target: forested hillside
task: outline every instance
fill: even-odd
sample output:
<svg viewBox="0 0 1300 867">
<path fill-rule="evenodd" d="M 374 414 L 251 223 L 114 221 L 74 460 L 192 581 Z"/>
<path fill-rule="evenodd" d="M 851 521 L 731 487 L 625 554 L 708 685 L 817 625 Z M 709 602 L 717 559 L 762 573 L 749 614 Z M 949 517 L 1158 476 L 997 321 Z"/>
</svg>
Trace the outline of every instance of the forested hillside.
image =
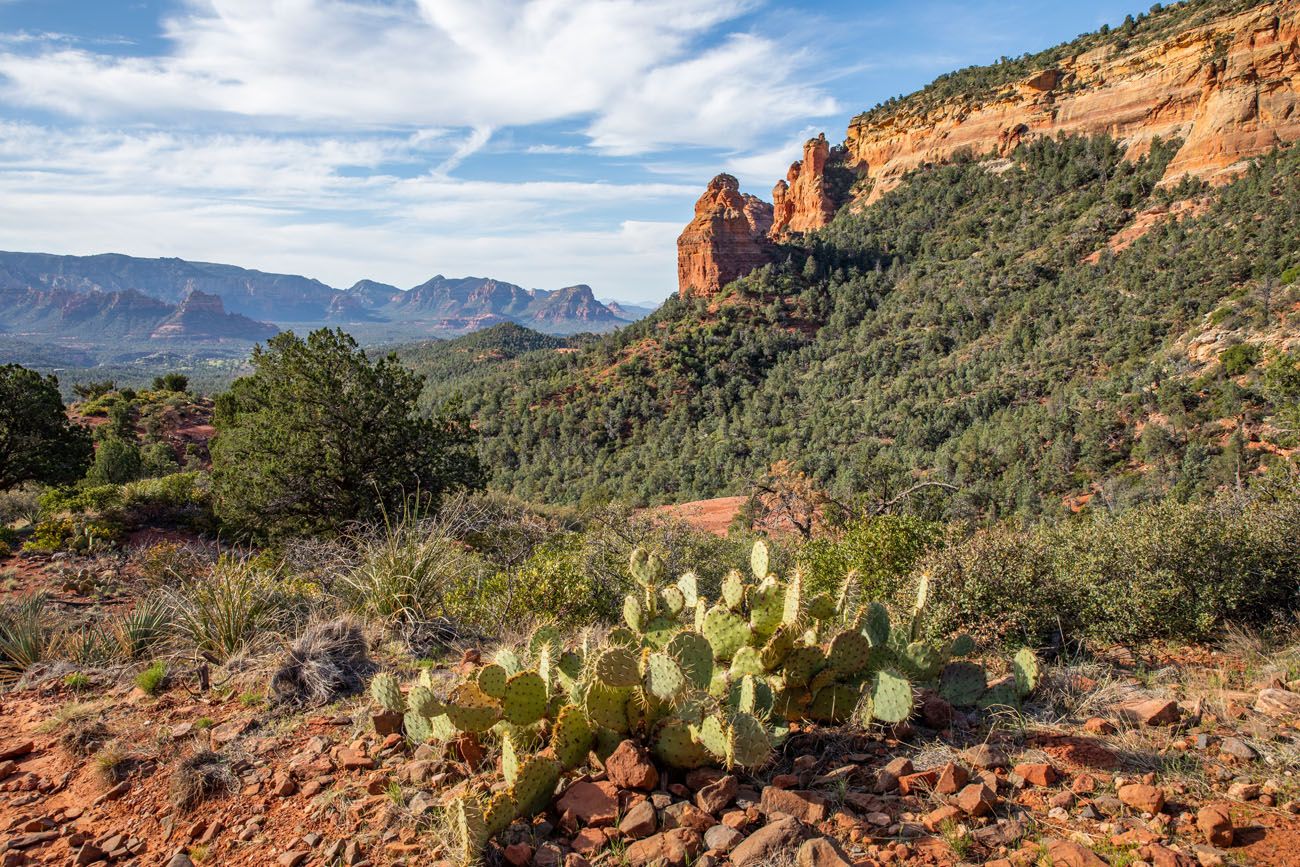
<svg viewBox="0 0 1300 867">
<path fill-rule="evenodd" d="M 1268 156 L 1237 182 L 1214 190 L 1189 180 L 1174 188 L 1156 188 L 1178 143 L 1159 143 L 1137 162 L 1107 138 L 1072 138 L 1023 144 L 1009 160 L 969 156 L 917 171 L 872 207 L 842 210 L 829 226 L 785 247 L 783 264 L 761 268 L 712 298 L 670 301 L 649 319 L 569 353 L 534 353 L 467 383 L 455 375 L 430 386 L 434 402 L 459 394 L 483 437 L 483 458 L 497 486 L 537 499 L 575 501 L 590 494 L 661 503 L 737 492 L 777 459 L 793 461 L 841 496 L 896 491 L 922 478 L 951 483 L 958 491 L 916 504 L 952 517 L 1056 513 L 1088 503 L 1111 505 L 1207 491 L 1264 469 L 1273 455 L 1294 445 L 1300 385 L 1296 351 L 1300 221 L 1300 152 L 1293 148 Z"/>
</svg>

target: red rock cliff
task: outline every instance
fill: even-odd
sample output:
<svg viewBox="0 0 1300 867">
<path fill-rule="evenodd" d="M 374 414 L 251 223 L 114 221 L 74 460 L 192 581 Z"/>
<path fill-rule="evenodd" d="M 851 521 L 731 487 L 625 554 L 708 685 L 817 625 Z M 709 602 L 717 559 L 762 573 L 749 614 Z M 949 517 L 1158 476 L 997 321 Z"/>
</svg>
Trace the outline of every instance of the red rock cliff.
<svg viewBox="0 0 1300 867">
<path fill-rule="evenodd" d="M 802 160 L 792 164 L 785 179 L 778 181 L 772 192 L 774 215 L 771 236 L 775 239 L 792 232 L 804 232 L 823 227 L 829 223 L 838 206 L 826 187 L 825 169 L 830 155 L 830 146 L 823 132 L 805 143 Z"/>
<path fill-rule="evenodd" d="M 773 207 L 754 196 L 740 193 L 737 178 L 722 173 L 711 181 L 706 191 L 696 203 L 695 216 L 678 238 L 678 265 L 679 289 L 682 297 L 710 294 L 729 282 L 770 261 L 770 245 L 767 237 L 772 227 Z"/>
<path fill-rule="evenodd" d="M 1185 142 L 1167 171 L 1166 182 L 1189 173 L 1214 180 L 1229 177 L 1242 161 L 1300 137 L 1300 1 L 1279 0 L 1175 34 L 1141 49 L 1122 51 L 1113 44 L 1069 58 L 976 105 L 955 102 L 924 109 L 909 109 L 908 101 L 882 119 L 862 118 L 850 125 L 847 142 L 851 160 L 875 182 L 867 201 L 874 201 L 898 183 L 904 173 L 924 163 L 945 161 L 961 150 L 1008 153 L 1025 137 L 1060 134 L 1109 134 L 1130 147 L 1130 157 L 1145 154 L 1153 137 L 1180 138 Z"/>
</svg>

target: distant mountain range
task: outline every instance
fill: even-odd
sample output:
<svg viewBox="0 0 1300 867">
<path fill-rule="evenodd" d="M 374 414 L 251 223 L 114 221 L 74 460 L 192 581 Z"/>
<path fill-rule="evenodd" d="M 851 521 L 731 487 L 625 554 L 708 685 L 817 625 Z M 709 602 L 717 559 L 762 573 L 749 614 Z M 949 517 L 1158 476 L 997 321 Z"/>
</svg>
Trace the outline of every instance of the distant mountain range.
<svg viewBox="0 0 1300 867">
<path fill-rule="evenodd" d="M 29 340 L 48 338 L 96 342 L 128 340 L 218 342 L 262 340 L 284 327 L 335 325 L 356 332 L 368 342 L 463 334 L 508 321 L 551 334 L 609 331 L 649 314 L 654 308 L 597 301 L 590 287 L 582 284 L 551 291 L 525 288 L 489 278 L 437 276 L 408 290 L 367 279 L 347 289 L 337 289 L 311 278 L 173 258 L 147 259 L 111 253 L 86 257 L 0 251 L 0 335 Z"/>
</svg>

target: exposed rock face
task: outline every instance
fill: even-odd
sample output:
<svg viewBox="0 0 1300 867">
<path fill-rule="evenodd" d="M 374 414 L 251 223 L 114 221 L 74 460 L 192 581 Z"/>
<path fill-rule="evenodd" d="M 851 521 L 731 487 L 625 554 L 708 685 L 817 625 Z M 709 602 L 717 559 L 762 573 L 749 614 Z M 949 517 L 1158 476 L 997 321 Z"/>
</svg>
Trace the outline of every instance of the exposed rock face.
<svg viewBox="0 0 1300 867">
<path fill-rule="evenodd" d="M 830 146 L 824 133 L 805 142 L 802 160 L 792 164 L 785 179 L 778 181 L 772 192 L 774 213 L 771 235 L 774 240 L 792 232 L 803 232 L 818 229 L 829 223 L 839 205 L 826 188 L 826 166 L 830 156 Z"/>
<path fill-rule="evenodd" d="M 751 195 L 740 193 L 737 179 L 729 174 L 721 174 L 714 178 L 696 204 L 694 218 L 678 238 L 678 265 L 679 289 L 683 298 L 710 294 L 729 282 L 770 261 L 771 249 L 768 239 L 773 223 L 773 206 Z"/>
<path fill-rule="evenodd" d="M 1279 0 L 1174 35 L 1166 40 L 1132 52 L 1107 46 L 1072 57 L 975 106 L 955 102 L 924 110 L 911 109 L 906 102 L 883 119 L 858 118 L 849 128 L 847 142 L 850 157 L 875 183 L 868 202 L 897 185 L 904 173 L 924 163 L 945 161 L 961 150 L 1008 153 L 1028 137 L 1061 134 L 1109 134 L 1130 147 L 1130 157 L 1144 155 L 1154 137 L 1183 139 L 1184 144 L 1166 172 L 1166 183 L 1190 174 L 1214 180 L 1229 178 L 1243 160 L 1265 153 L 1279 143 L 1300 140 L 1300 5 L 1291 0 Z"/>
<path fill-rule="evenodd" d="M 226 313 L 221 297 L 192 289 L 180 303 L 172 314 L 158 325 L 150 336 L 154 339 L 210 340 L 221 339 L 260 340 L 275 335 L 279 329 L 267 323 L 258 322 L 242 315 Z"/>
</svg>

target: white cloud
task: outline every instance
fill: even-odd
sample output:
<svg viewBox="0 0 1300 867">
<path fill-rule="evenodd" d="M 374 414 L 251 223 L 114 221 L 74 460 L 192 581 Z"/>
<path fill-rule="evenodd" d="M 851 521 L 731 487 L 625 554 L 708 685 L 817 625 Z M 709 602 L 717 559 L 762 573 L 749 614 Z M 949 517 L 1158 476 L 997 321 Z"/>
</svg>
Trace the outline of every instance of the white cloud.
<svg viewBox="0 0 1300 867">
<path fill-rule="evenodd" d="M 744 0 L 427 0 L 386 5 L 348 0 L 192 0 L 164 26 L 173 50 L 161 57 L 115 56 L 54 44 L 37 51 L 0 50 L 0 99 L 98 121 L 167 120 L 232 115 L 264 123 L 318 129 L 436 127 L 500 128 L 587 117 L 595 146 L 623 155 L 675 144 L 713 144 L 725 139 L 733 147 L 791 120 L 833 112 L 834 103 L 815 88 L 796 83 L 801 61 L 766 37 L 745 33 L 719 38 L 719 28 L 750 8 Z"/>
</svg>

